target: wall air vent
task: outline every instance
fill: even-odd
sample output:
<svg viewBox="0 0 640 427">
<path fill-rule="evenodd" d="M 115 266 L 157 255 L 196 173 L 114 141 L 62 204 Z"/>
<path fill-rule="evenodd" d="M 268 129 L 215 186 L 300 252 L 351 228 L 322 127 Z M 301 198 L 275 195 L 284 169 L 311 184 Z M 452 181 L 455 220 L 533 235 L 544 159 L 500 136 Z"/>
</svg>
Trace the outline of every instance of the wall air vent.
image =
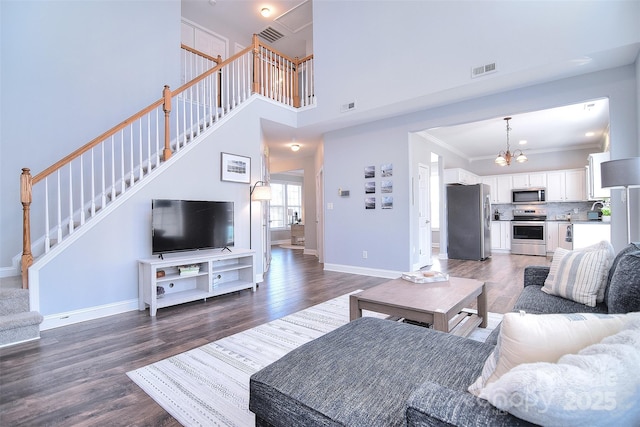
<svg viewBox="0 0 640 427">
<path fill-rule="evenodd" d="M 258 34 L 258 36 L 271 43 L 273 43 L 278 40 L 285 36 L 277 30 L 272 27 L 268 27 Z"/>
<path fill-rule="evenodd" d="M 493 73 L 497 71 L 497 66 L 495 62 L 483 65 L 474 67 L 471 68 L 471 77 L 474 78 L 482 76 L 488 74 Z"/>
</svg>

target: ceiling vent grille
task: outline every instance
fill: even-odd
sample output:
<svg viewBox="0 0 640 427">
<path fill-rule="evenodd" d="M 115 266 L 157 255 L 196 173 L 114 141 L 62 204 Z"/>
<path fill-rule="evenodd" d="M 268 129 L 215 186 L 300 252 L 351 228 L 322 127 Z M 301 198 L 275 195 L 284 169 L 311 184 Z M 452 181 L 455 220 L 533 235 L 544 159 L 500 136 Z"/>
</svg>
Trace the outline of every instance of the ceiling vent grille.
<svg viewBox="0 0 640 427">
<path fill-rule="evenodd" d="M 273 43 L 278 40 L 285 36 L 277 30 L 272 27 L 268 27 L 258 34 L 258 36 L 271 43 Z"/>
<path fill-rule="evenodd" d="M 474 67 L 471 68 L 471 77 L 474 78 L 482 76 L 488 74 L 493 73 L 497 71 L 497 66 L 495 62 L 483 65 Z"/>
</svg>

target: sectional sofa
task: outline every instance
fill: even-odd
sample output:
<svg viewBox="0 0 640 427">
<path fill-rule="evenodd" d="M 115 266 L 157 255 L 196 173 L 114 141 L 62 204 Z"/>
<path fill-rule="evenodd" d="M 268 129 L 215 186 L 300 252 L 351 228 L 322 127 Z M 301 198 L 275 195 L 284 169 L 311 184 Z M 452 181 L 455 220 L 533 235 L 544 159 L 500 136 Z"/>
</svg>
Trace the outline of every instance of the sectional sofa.
<svg viewBox="0 0 640 427">
<path fill-rule="evenodd" d="M 533 405 L 535 397 L 521 395 L 522 390 L 531 388 L 537 377 L 544 379 L 542 386 L 549 386 L 549 378 L 553 378 L 552 390 L 542 390 L 550 396 L 561 392 L 566 379 L 580 379 L 584 373 L 571 364 L 582 363 L 565 359 L 564 352 L 576 353 L 567 357 L 582 358 L 582 351 L 601 353 L 606 357 L 620 352 L 611 348 L 624 346 L 626 359 L 609 361 L 624 373 L 628 367 L 640 362 L 640 320 L 635 312 L 640 312 L 640 243 L 628 246 L 615 256 L 611 253 L 604 272 L 594 272 L 603 276 L 603 287 L 587 296 L 593 307 L 549 292 L 550 272 L 557 281 L 561 279 L 563 266 L 554 259 L 550 267 L 531 266 L 525 269 L 523 290 L 512 313 L 506 314 L 501 329 L 496 329 L 484 343 L 409 324 L 365 317 L 349 323 L 295 350 L 253 375 L 250 381 L 250 410 L 255 413 L 257 426 L 469 426 L 473 425 L 514 426 L 552 424 L 548 417 L 559 416 L 562 425 L 577 424 L 585 418 L 608 424 L 613 421 L 619 425 L 640 422 L 640 415 L 627 404 L 640 398 L 640 377 L 621 374 L 616 378 L 632 383 L 613 384 L 615 394 L 614 409 L 608 399 L 605 411 L 558 410 L 562 397 L 547 403 L 543 394 L 537 396 L 546 406 L 542 409 Z M 596 263 L 594 255 L 567 251 L 572 263 Z M 529 349 L 516 360 L 506 360 L 508 344 L 517 349 Z M 589 373 L 588 393 L 596 393 L 593 382 L 600 374 Z M 544 352 L 535 363 L 519 363 Z M 512 381 L 496 392 L 496 388 L 506 377 Z M 489 383 L 490 376 L 501 370 L 502 376 Z M 526 367 L 538 370 L 518 374 L 517 369 Z M 532 375 L 525 385 L 516 382 Z M 554 374 L 540 374 L 550 368 Z M 603 387 L 611 387 L 609 379 Z M 622 393 L 614 386 L 623 387 Z M 617 342 L 606 344 L 607 339 Z"/>
</svg>

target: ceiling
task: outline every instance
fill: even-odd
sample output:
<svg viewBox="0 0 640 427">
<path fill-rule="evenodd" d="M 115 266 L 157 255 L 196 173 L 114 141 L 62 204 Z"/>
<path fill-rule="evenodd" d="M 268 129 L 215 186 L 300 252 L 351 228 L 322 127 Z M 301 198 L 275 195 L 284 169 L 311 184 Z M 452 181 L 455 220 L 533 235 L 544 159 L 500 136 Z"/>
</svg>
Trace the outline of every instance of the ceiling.
<svg viewBox="0 0 640 427">
<path fill-rule="evenodd" d="M 609 126 L 609 106 L 608 99 L 600 99 L 577 104 L 510 116 L 509 126 L 511 129 L 509 133 L 510 151 L 521 149 L 527 154 L 544 153 L 591 148 L 601 148 Z M 429 129 L 420 133 L 425 138 L 448 148 L 470 161 L 496 158 L 499 152 L 507 149 L 507 132 L 504 117 L 498 117 L 493 119 L 447 127 Z"/>
<path fill-rule="evenodd" d="M 270 27 L 283 34 L 282 38 L 269 44 L 286 55 L 303 57 L 312 51 L 313 33 L 311 0 L 182 0 L 182 16 L 222 35 L 231 35 L 240 40 L 246 35 L 257 34 Z M 599 148 L 609 125 L 609 115 L 608 100 L 602 99 L 541 111 L 511 115 L 510 126 L 511 151 L 520 148 L 527 154 L 554 152 L 570 149 Z M 503 117 L 496 117 L 488 120 L 425 130 L 421 133 L 425 138 L 444 146 L 470 161 L 495 158 L 500 151 L 506 150 L 506 124 Z M 263 121 L 263 132 L 272 159 L 313 156 L 321 139 L 320 133 L 308 134 L 304 129 L 296 129 L 276 123 Z M 259 13 L 264 6 L 272 10 L 271 16 L 265 18 Z M 298 152 L 291 151 L 290 146 L 295 143 L 302 147 Z M 527 140 L 527 145 L 519 146 L 519 140 Z M 594 132 L 593 136 L 584 136 L 588 132 Z"/>
<path fill-rule="evenodd" d="M 312 46 L 313 37 L 312 28 L 312 0 L 267 0 L 263 1 L 253 0 L 181 0 L 183 17 L 200 25 L 220 35 L 240 40 L 245 40 L 246 46 L 250 44 L 252 34 L 259 34 L 269 26 L 284 36 L 273 43 L 263 39 L 261 40 L 287 56 L 304 58 L 307 54 L 307 45 Z M 262 16 L 260 12 L 264 8 L 268 8 L 271 12 L 268 17 Z M 231 53 L 234 46 L 229 46 Z"/>
</svg>

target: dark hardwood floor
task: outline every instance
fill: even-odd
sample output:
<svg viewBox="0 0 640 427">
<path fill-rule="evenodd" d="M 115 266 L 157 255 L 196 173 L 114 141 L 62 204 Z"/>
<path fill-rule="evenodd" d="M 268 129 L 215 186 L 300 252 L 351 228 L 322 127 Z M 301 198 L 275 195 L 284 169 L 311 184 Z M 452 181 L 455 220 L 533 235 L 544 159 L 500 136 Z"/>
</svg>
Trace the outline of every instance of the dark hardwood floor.
<svg viewBox="0 0 640 427">
<path fill-rule="evenodd" d="M 71 426 L 96 425 L 175 426 L 180 425 L 130 380 L 126 372 L 267 322 L 357 289 L 364 289 L 383 283 L 386 279 L 324 271 L 314 256 L 303 255 L 302 251 L 274 248 L 272 267 L 255 294 L 247 290 L 211 299 L 158 310 L 157 318 L 150 318 L 147 312 L 132 312 L 41 332 L 41 340 L 0 349 L 0 426 Z M 488 311 L 503 313 L 510 310 L 522 287 L 524 267 L 528 265 L 549 265 L 547 258 L 515 255 L 495 255 L 487 261 L 438 260 L 435 256 L 433 269 L 443 271 L 455 276 L 479 279 L 488 282 Z"/>
</svg>

